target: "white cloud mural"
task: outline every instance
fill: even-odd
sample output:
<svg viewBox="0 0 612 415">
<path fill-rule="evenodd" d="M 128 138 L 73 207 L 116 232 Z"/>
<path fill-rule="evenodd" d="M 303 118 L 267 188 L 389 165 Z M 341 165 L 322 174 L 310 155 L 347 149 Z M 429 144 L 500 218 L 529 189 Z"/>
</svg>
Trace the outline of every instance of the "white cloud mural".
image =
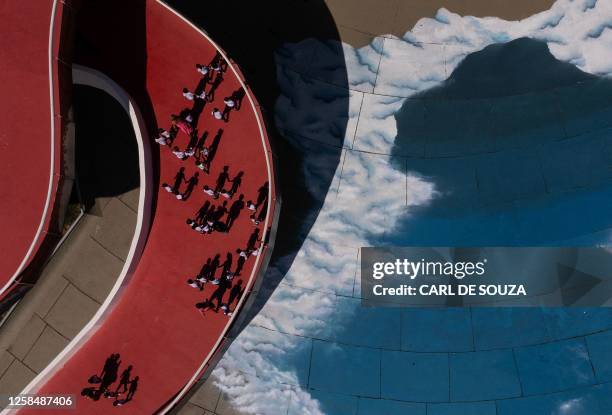
<svg viewBox="0 0 612 415">
<path fill-rule="evenodd" d="M 441 8 L 434 18 L 423 18 L 401 38 L 387 36 L 375 38 L 370 45 L 357 49 L 346 44 L 342 45 L 350 89 L 349 95 L 337 85 L 343 76 L 343 65 L 333 65 L 334 45 L 311 40 L 286 46 L 278 54 L 278 75 L 282 93 L 276 108 L 276 124 L 291 141 L 308 143 L 323 154 L 326 146 L 344 147 L 329 191 L 324 195 L 318 175 L 323 158 L 313 153 L 305 158 L 303 167 L 309 191 L 316 197 L 324 197 L 323 206 L 300 250 L 283 280 L 259 314 L 231 346 L 213 374 L 219 386 L 230 398 L 233 405 L 246 413 L 271 415 L 286 414 L 290 401 L 305 414 L 324 414 L 324 408 L 304 387 L 303 370 L 297 362 L 310 344 L 303 337 L 330 338 L 339 316 L 350 318 L 351 310 L 337 310 L 336 295 L 350 296 L 354 294 L 358 247 L 372 245 L 375 236 L 389 231 L 415 207 L 425 206 L 439 196 L 435 184 L 392 167 L 389 158 L 396 134 L 394 115 L 407 97 L 437 85 L 448 77 L 466 55 L 478 51 L 491 44 L 529 37 L 545 41 L 554 56 L 592 74 L 607 75 L 612 74 L 612 2 L 591 0 L 559 0 L 549 10 L 516 22 L 458 15 Z"/>
</svg>

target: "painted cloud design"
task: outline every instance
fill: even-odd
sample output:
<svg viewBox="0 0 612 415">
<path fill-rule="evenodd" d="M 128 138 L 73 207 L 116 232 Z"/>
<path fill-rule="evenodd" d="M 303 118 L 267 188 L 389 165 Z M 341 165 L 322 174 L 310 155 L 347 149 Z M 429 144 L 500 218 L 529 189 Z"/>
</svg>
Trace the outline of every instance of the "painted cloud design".
<svg viewBox="0 0 612 415">
<path fill-rule="evenodd" d="M 425 206 L 438 196 L 435 184 L 392 168 L 388 157 L 396 135 L 394 115 L 407 97 L 437 85 L 448 77 L 465 56 L 492 44 L 528 37 L 545 41 L 556 58 L 573 64 L 583 71 L 600 75 L 612 75 L 612 62 L 608 53 L 612 48 L 612 2 L 591 0 L 559 0 L 548 10 L 518 22 L 458 15 L 441 8 L 434 18 L 421 19 L 414 28 L 401 38 L 382 35 L 360 50 L 342 44 L 351 91 L 348 96 L 333 83 L 342 77 L 343 65 L 332 65 L 335 45 L 311 40 L 285 46 L 278 54 L 278 74 L 282 92 L 276 107 L 276 124 L 291 142 L 308 143 L 315 149 L 304 161 L 308 190 L 317 197 L 324 197 L 324 204 L 301 249 L 283 280 L 260 313 L 232 345 L 213 374 L 222 390 L 229 395 L 233 405 L 244 412 L 269 415 L 286 414 L 289 402 L 302 409 L 300 413 L 320 414 L 324 412 L 318 401 L 303 387 L 302 370 L 296 362 L 308 345 L 303 337 L 330 338 L 334 328 L 329 322 L 332 315 L 350 316 L 351 310 L 337 310 L 336 294 L 352 296 L 357 288 L 355 279 L 358 247 L 371 245 L 378 235 L 390 229 L 414 207 Z M 328 193 L 323 196 L 318 173 L 325 146 L 343 146 L 343 152 Z M 314 52 L 319 59 L 311 59 Z M 347 105 L 349 118 L 345 118 Z"/>
</svg>

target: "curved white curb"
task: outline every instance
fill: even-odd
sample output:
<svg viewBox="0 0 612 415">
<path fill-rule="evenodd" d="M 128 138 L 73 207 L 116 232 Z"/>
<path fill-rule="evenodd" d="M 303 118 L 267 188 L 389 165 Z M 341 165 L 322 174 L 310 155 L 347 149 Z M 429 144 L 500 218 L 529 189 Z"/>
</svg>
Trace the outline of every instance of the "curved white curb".
<svg viewBox="0 0 612 415">
<path fill-rule="evenodd" d="M 25 255 L 17 269 L 11 277 L 0 290 L 0 295 L 6 291 L 13 283 L 29 262 L 31 258 L 43 232 L 49 209 L 51 204 L 55 171 L 55 116 L 54 93 L 53 72 L 54 60 L 53 54 L 54 36 L 54 29 L 56 14 L 58 0 L 53 1 L 49 33 L 48 59 L 49 63 L 48 73 L 49 81 L 50 107 L 50 163 L 49 180 L 46 199 L 38 228 L 34 237 Z"/>
<path fill-rule="evenodd" d="M 257 121 L 261 140 L 266 160 L 267 173 L 269 186 L 267 208 L 267 213 L 261 238 L 262 241 L 266 239 L 270 220 L 272 213 L 272 206 L 275 202 L 272 197 L 274 189 L 274 180 L 264 125 L 254 99 L 250 91 L 245 84 L 241 76 L 225 53 L 207 34 L 161 0 L 155 0 L 161 5 L 206 39 L 216 50 L 228 64 L 228 66 L 232 71 L 238 80 L 248 99 Z M 169 412 L 189 390 L 201 375 L 215 353 L 220 346 L 233 322 L 240 313 L 233 313 L 220 336 L 215 343 L 213 347 L 202 363 L 184 387 L 176 394 L 172 400 L 159 410 L 158 414 L 165 414 Z M 250 276 L 249 281 L 245 289 L 245 293 L 249 293 L 254 283 L 260 262 L 264 256 L 261 252 L 257 257 Z M 241 310 L 243 304 L 247 299 L 249 295 L 243 295 L 236 306 L 235 310 Z"/>
<path fill-rule="evenodd" d="M 119 292 L 124 290 L 135 270 L 139 259 L 142 254 L 151 223 L 151 211 L 153 195 L 151 188 L 153 177 L 151 154 L 147 132 L 143 117 L 132 99 L 118 84 L 102 73 L 93 69 L 74 64 L 72 73 L 74 84 L 90 86 L 104 91 L 116 99 L 129 115 L 134 131 L 138 146 L 140 181 L 140 187 L 136 226 L 126 260 L 119 276 L 104 302 L 93 317 L 58 355 L 49 364 L 45 369 L 41 372 L 25 387 L 21 393 L 34 394 L 82 345 L 94 335 L 96 331 L 103 323 L 121 297 Z M 8 410 L 4 409 L 0 414 L 8 414 Z"/>
</svg>

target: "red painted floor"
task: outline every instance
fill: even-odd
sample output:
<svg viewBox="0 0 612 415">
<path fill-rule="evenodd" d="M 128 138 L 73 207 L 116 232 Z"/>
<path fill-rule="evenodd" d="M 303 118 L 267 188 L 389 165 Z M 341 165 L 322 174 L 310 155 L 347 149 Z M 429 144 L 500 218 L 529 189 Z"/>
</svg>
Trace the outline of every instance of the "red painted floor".
<svg viewBox="0 0 612 415">
<path fill-rule="evenodd" d="M 211 351 L 228 326 L 229 317 L 209 311 L 204 316 L 195 308 L 195 304 L 210 296 L 214 288 L 209 283 L 203 293 L 188 286 L 185 280 L 198 272 L 206 259 L 218 253 L 224 258 L 227 251 L 234 253 L 234 268 L 237 257 L 234 250 L 244 247 L 255 226 L 249 218 L 250 210 L 244 209 L 230 233 L 197 234 L 184 223 L 209 197 L 202 192 L 202 185 L 214 186 L 218 174 L 224 165 L 228 165 L 231 177 L 244 170 L 243 183 L 238 193 L 244 193 L 245 200 L 256 198 L 258 188 L 266 181 L 272 182 L 266 158 L 267 144 L 262 141 L 255 111 L 246 96 L 240 110 L 231 112 L 229 124 L 213 119 L 210 112 L 214 106 L 221 106 L 223 98 L 240 87 L 238 79 L 229 68 L 212 104 L 207 104 L 200 118 L 199 131 L 209 131 L 207 145 L 220 127 L 225 130 L 209 177 L 196 169 L 192 158 L 182 163 L 165 146 L 160 149 L 160 182 L 170 182 L 180 167 L 185 167 L 187 179 L 195 172 L 200 172 L 200 182 L 190 199 L 183 203 L 160 187 L 154 219 L 146 247 L 136 272 L 118 304 L 103 325 L 40 389 L 39 393 L 69 393 L 77 395 L 77 413 L 104 414 L 117 410 L 132 414 L 152 414 L 185 385 Z M 215 48 L 199 33 L 155 1 L 149 1 L 147 7 L 147 87 L 159 127 L 169 128 L 169 116 L 192 104 L 180 94 L 183 87 L 194 88 L 200 78 L 195 70 L 195 63 L 208 63 L 215 54 Z M 121 353 L 120 373 L 128 365 L 133 365 L 132 375 L 140 378 L 135 398 L 120 409 L 113 408 L 111 399 L 90 400 L 80 396 L 81 389 L 91 386 L 87 382 L 89 377 L 100 372 L 106 358 L 112 353 Z M 257 257 L 250 257 L 240 278 L 246 286 Z M 175 142 L 183 149 L 187 142 L 187 136 L 179 134 Z M 222 196 L 214 204 L 225 200 Z"/>
<path fill-rule="evenodd" d="M 51 172 L 51 125 L 49 70 L 49 33 L 53 0 L 43 0 L 35 2 L 5 1 L 0 5 L 0 18 L 2 22 L 0 29 L 0 116 L 0 163 L 3 173 L 3 182 L 0 191 L 0 227 L 2 235 L 0 239 L 0 292 L 17 271 L 24 260 L 24 266 L 32 259 L 27 250 L 33 245 L 32 255 L 40 243 L 48 224 L 45 209 Z M 42 232 L 38 233 L 40 222 L 44 220 Z"/>
</svg>

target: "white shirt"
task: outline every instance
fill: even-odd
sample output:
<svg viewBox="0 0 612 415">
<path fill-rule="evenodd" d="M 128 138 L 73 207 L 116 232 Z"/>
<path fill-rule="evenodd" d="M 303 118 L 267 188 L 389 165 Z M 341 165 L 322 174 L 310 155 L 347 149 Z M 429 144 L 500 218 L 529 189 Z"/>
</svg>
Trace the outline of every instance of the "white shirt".
<svg viewBox="0 0 612 415">
<path fill-rule="evenodd" d="M 199 287 L 198 283 L 194 281 L 193 283 L 187 284 L 194 288 L 199 288 Z"/>
<path fill-rule="evenodd" d="M 212 113 L 214 117 L 215 118 L 219 120 L 221 120 L 223 117 L 222 113 L 219 111 L 213 111 Z"/>
<path fill-rule="evenodd" d="M 231 99 L 227 99 L 223 101 L 225 102 L 223 103 L 225 103 L 227 107 L 232 108 L 235 106 L 235 101 Z"/>
<path fill-rule="evenodd" d="M 185 118 L 185 122 L 186 121 L 190 123 L 193 121 L 193 117 L 190 115 L 192 114 L 188 114 Z"/>
<path fill-rule="evenodd" d="M 165 137 L 162 135 L 160 135 L 155 141 L 160 144 L 165 145 L 166 143 L 166 137 Z"/>
<path fill-rule="evenodd" d="M 201 73 L 203 75 L 204 75 L 208 74 L 209 70 L 208 71 L 208 67 L 204 66 L 197 68 L 197 71 Z"/>
<path fill-rule="evenodd" d="M 185 153 L 183 151 L 177 150 L 178 151 L 173 151 L 173 152 L 176 156 L 177 158 L 181 159 L 185 157 Z"/>
<path fill-rule="evenodd" d="M 197 96 L 199 99 L 206 100 L 206 92 L 202 91 L 204 92 L 202 92 L 198 95 Z"/>
<path fill-rule="evenodd" d="M 187 99 L 189 100 L 193 100 L 194 98 L 194 94 L 191 92 L 183 92 L 183 96 Z"/>
<path fill-rule="evenodd" d="M 213 196 L 214 195 L 214 191 L 213 190 L 209 188 L 210 189 L 203 189 L 205 190 L 203 191 L 209 195 Z"/>
</svg>

